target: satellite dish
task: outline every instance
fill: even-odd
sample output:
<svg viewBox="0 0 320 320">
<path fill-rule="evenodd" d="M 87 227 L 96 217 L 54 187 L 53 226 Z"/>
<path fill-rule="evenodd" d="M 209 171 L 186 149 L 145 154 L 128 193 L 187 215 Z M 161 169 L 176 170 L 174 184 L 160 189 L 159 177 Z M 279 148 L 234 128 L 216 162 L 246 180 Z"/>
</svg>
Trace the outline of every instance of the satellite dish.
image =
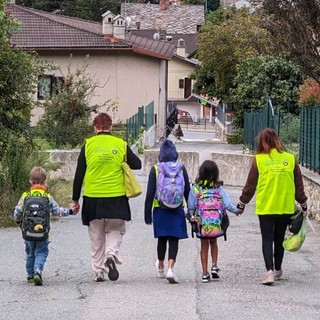
<svg viewBox="0 0 320 320">
<path fill-rule="evenodd" d="M 130 16 L 127 16 L 125 19 L 126 26 L 129 27 L 130 27 L 131 22 L 132 20 Z"/>
<path fill-rule="evenodd" d="M 161 33 L 157 32 L 155 34 L 154 32 L 153 39 L 156 40 L 160 40 L 160 34 Z"/>
</svg>

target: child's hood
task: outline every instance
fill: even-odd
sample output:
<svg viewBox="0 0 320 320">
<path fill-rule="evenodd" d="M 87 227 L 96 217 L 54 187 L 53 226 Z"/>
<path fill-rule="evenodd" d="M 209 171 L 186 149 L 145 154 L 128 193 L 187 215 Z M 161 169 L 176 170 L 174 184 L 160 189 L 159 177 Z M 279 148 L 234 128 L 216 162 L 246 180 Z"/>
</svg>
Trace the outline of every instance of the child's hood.
<svg viewBox="0 0 320 320">
<path fill-rule="evenodd" d="M 171 140 L 167 139 L 163 142 L 163 143 L 160 148 L 159 159 L 160 162 L 176 161 L 178 158 L 178 154 L 176 148 L 174 144 Z"/>
</svg>

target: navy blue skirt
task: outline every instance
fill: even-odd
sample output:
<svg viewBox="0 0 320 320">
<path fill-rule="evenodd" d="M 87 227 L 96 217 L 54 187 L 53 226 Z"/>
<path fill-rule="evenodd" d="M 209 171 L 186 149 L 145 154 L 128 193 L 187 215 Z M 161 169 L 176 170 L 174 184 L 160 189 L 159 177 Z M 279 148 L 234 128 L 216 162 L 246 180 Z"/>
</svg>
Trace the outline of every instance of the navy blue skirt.
<svg viewBox="0 0 320 320">
<path fill-rule="evenodd" d="M 171 236 L 180 239 L 188 238 L 187 228 L 185 215 L 184 210 L 182 207 L 172 210 L 157 207 L 153 209 L 153 221 L 154 237 L 156 238 L 164 236 Z"/>
</svg>

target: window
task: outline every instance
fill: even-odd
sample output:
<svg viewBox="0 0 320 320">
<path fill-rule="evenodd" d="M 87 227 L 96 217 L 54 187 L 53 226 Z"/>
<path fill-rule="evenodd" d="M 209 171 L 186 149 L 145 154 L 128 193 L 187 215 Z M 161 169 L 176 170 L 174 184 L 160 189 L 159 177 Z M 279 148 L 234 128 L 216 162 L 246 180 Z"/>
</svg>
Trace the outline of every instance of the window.
<svg viewBox="0 0 320 320">
<path fill-rule="evenodd" d="M 184 79 L 179 79 L 179 88 L 182 89 L 184 88 Z"/>
<path fill-rule="evenodd" d="M 38 77 L 38 87 L 37 98 L 40 100 L 44 100 L 46 97 L 51 96 L 56 83 L 60 81 L 61 82 L 65 81 L 63 77 L 58 77 L 51 75 L 42 75 Z"/>
</svg>

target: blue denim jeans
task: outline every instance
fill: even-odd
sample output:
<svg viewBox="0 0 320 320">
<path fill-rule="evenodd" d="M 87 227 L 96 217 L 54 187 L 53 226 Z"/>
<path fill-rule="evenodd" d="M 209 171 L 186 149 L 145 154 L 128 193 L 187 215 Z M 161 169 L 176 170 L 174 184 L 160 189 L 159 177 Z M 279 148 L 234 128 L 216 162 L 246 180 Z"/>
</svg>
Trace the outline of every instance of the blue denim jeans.
<svg viewBox="0 0 320 320">
<path fill-rule="evenodd" d="M 38 271 L 42 272 L 49 252 L 49 248 L 48 246 L 49 242 L 47 238 L 46 240 L 40 241 L 25 241 L 26 263 L 26 269 L 28 276 L 32 276 L 36 271 Z"/>
</svg>

